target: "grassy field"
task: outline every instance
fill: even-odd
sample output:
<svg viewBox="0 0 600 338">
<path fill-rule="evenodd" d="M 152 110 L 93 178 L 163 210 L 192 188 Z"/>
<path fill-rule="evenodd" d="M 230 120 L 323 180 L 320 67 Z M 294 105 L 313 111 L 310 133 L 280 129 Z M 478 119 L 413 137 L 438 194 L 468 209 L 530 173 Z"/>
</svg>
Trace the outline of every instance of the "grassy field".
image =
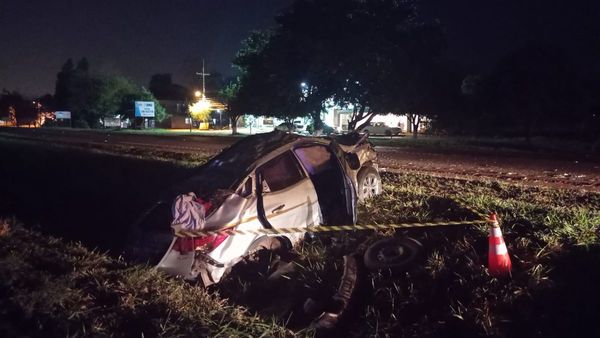
<svg viewBox="0 0 600 338">
<path fill-rule="evenodd" d="M 399 175 L 387 174 L 384 178 L 384 193 L 360 207 L 360 222 L 367 223 L 409 222 L 478 219 L 468 206 L 480 212 L 496 211 L 502 221 L 504 234 L 513 262 L 512 278 L 499 279 L 489 276 L 486 268 L 488 244 L 486 227 L 457 226 L 383 233 L 346 233 L 335 236 L 321 236 L 319 240 L 301 246 L 294 257 L 296 268 L 278 288 L 280 300 L 287 297 L 327 299 L 335 293 L 342 271 L 342 254 L 362 254 L 360 243 L 371 243 L 376 238 L 391 236 L 411 236 L 421 241 L 425 248 L 418 264 L 400 274 L 384 271 L 368 273 L 361 282 L 361 291 L 340 333 L 348 336 L 449 337 L 497 336 L 550 337 L 580 336 L 591 332 L 600 333 L 595 323 L 598 312 L 595 307 L 600 298 L 594 288 L 600 281 L 600 275 L 595 268 L 600 262 L 600 248 L 598 234 L 600 223 L 600 194 L 523 187 L 502 184 L 436 178 L 412 174 Z M 270 282 L 252 276 L 246 268 L 240 270 L 223 284 L 221 292 L 239 303 L 252 307 Z M 302 319 L 297 323 L 287 317 L 289 312 L 280 319 L 301 326 Z M 249 291 L 240 294 L 229 290 L 241 289 Z"/>
<path fill-rule="evenodd" d="M 179 336 L 242 337 L 277 337 L 292 336 L 291 332 L 269 320 L 258 317 L 237 306 L 233 306 L 203 289 L 165 276 L 148 267 L 130 265 L 123 261 L 98 252 L 91 251 L 77 243 L 69 243 L 25 229 L 12 220 L 0 220 L 0 314 L 0 331 L 3 337 L 41 336 L 48 337 L 114 336 L 129 337 Z"/>
<path fill-rule="evenodd" d="M 268 272 L 257 262 L 241 263 L 222 284 L 207 290 L 161 275 L 146 267 L 130 265 L 116 257 L 88 250 L 83 245 L 54 238 L 53 234 L 77 240 L 77 228 L 93 229 L 110 223 L 99 238 L 87 238 L 86 244 L 110 249 L 114 237 L 121 237 L 125 222 L 102 213 L 82 221 L 80 217 L 106 205 L 103 210 L 121 210 L 120 215 L 141 206 L 135 196 L 149 197 L 159 188 L 138 183 L 148 181 L 165 186 L 193 172 L 189 167 L 200 162 L 160 162 L 110 155 L 4 144 L 0 149 L 13 160 L 0 169 L 4 176 L 22 174 L 29 179 L 7 181 L 0 191 L 4 200 L 9 193 L 11 201 L 0 208 L 3 214 L 36 215 L 28 224 L 40 223 L 40 231 L 27 230 L 12 220 L 1 222 L 7 230 L 0 237 L 0 332 L 4 336 L 140 336 L 257 336 L 314 335 L 314 331 L 306 328 L 312 319 L 302 315 L 302 304 L 310 297 L 326 309 L 340 282 L 343 254 L 353 254 L 360 258 L 366 246 L 379 238 L 409 236 L 420 240 L 424 248 L 416 264 L 402 272 L 362 270 L 359 291 L 336 332 L 316 333 L 328 336 L 468 337 L 481 336 L 510 337 L 565 337 L 600 336 L 596 322 L 600 295 L 596 290 L 600 282 L 600 194 L 568 190 L 546 189 L 499 183 L 439 178 L 416 174 L 383 174 L 384 193 L 359 207 L 359 222 L 364 223 L 410 222 L 478 219 L 477 213 L 498 212 L 513 265 L 512 277 L 500 279 L 489 276 L 486 267 L 488 245 L 486 227 L 452 226 L 391 232 L 350 232 L 317 236 L 301 245 L 286 257 L 295 267 L 275 282 L 266 279 Z M 77 215 L 57 214 L 55 210 L 66 205 L 80 209 Z"/>
</svg>

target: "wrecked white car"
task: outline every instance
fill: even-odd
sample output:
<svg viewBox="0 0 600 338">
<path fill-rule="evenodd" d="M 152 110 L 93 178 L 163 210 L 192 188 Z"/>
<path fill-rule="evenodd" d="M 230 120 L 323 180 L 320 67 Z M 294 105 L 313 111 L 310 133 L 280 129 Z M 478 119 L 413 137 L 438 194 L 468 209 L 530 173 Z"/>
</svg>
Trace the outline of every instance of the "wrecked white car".
<svg viewBox="0 0 600 338">
<path fill-rule="evenodd" d="M 272 249 L 293 246 L 304 237 L 305 233 L 293 233 L 262 235 L 244 234 L 228 235 L 222 232 L 216 235 L 190 238 L 173 237 L 173 232 L 180 229 L 213 231 L 229 229 L 246 230 L 269 228 L 278 229 L 304 227 L 308 233 L 311 226 L 353 224 L 356 220 L 356 202 L 381 192 L 381 182 L 376 161 L 376 153 L 364 135 L 355 133 L 333 138 L 308 137 L 275 131 L 270 133 L 248 136 L 220 153 L 200 168 L 199 173 L 182 184 L 170 198 L 159 203 L 140 218 L 135 227 L 137 234 L 133 256 L 156 265 L 159 270 L 188 279 L 200 279 L 205 286 L 219 282 L 236 263 L 259 249 Z"/>
</svg>

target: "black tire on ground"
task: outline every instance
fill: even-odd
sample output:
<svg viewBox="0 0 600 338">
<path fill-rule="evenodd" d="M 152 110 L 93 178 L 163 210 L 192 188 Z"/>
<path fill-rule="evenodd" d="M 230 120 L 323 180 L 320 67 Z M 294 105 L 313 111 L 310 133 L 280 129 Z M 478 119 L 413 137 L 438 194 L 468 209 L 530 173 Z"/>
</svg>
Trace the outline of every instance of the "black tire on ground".
<svg viewBox="0 0 600 338">
<path fill-rule="evenodd" d="M 382 189 L 381 178 L 377 170 L 370 166 L 364 166 L 359 172 L 357 176 L 357 194 L 360 201 L 370 198 L 381 193 Z"/>
<path fill-rule="evenodd" d="M 172 218 L 171 209 L 168 204 L 160 202 L 150 208 L 139 217 L 130 230 L 125 250 L 125 257 L 129 260 L 138 263 L 153 265 L 157 265 L 165 254 L 171 243 L 173 238 L 173 233 L 170 224 Z"/>
<path fill-rule="evenodd" d="M 403 238 L 389 238 L 380 240 L 371 245 L 366 251 L 364 255 L 364 263 L 367 268 L 374 271 L 385 269 L 389 269 L 395 272 L 400 272 L 409 268 L 414 263 L 422 248 L 422 244 L 418 241 L 408 236 Z"/>
<path fill-rule="evenodd" d="M 390 130 L 386 130 L 385 133 L 386 136 L 391 136 L 392 135 L 392 131 Z"/>
</svg>

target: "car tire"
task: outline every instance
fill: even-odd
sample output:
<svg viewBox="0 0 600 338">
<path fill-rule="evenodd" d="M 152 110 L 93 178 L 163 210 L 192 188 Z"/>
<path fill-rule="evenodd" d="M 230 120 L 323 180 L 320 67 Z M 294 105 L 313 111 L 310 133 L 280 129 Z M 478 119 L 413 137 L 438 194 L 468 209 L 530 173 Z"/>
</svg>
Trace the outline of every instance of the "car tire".
<svg viewBox="0 0 600 338">
<path fill-rule="evenodd" d="M 392 136 L 392 131 L 390 130 L 386 130 L 385 133 L 386 136 Z"/>
<path fill-rule="evenodd" d="M 381 193 L 382 189 L 381 177 L 380 176 L 376 169 L 370 166 L 364 166 L 359 172 L 357 176 L 357 191 L 358 197 L 360 201 L 373 197 Z"/>
<path fill-rule="evenodd" d="M 170 206 L 165 203 L 157 203 L 142 214 L 130 229 L 125 249 L 125 257 L 129 260 L 137 263 L 153 265 L 157 265 L 160 261 L 167 251 L 173 239 L 173 233 L 170 224 L 172 216 Z"/>
<path fill-rule="evenodd" d="M 380 240 L 368 247 L 363 257 L 365 266 L 372 271 L 376 271 L 384 269 L 389 269 L 393 272 L 401 272 L 410 268 L 417 258 L 422 248 L 422 244 L 418 241 L 408 236 L 403 238 L 388 238 Z"/>
</svg>

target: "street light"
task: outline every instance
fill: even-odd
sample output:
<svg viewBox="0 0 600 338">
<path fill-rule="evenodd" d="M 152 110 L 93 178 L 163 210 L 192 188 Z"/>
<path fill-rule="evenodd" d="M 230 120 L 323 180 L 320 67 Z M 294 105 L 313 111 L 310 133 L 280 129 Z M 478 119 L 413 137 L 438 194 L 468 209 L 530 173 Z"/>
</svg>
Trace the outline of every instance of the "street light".
<svg viewBox="0 0 600 338">
<path fill-rule="evenodd" d="M 302 98 L 301 96 L 300 101 L 306 101 L 306 99 L 309 93 L 308 86 L 306 82 L 301 82 L 300 86 L 301 90 Z"/>
<path fill-rule="evenodd" d="M 198 90 L 194 92 L 195 97 L 199 98 L 200 96 L 201 98 L 202 93 Z"/>
</svg>

